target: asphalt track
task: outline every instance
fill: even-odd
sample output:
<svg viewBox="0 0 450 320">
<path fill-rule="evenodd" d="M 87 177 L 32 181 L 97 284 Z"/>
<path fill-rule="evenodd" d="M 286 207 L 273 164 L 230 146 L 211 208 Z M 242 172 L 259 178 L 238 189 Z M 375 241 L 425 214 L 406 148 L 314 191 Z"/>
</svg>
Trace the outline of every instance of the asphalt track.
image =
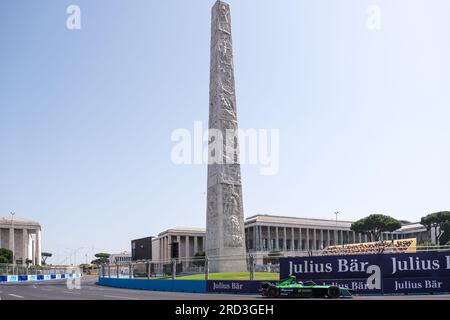
<svg viewBox="0 0 450 320">
<path fill-rule="evenodd" d="M 251 299 L 263 301 L 268 299 L 259 296 L 220 294 L 203 294 L 183 293 L 161 292 L 113 288 L 96 285 L 97 277 L 91 276 L 82 277 L 81 284 L 78 289 L 71 289 L 67 284 L 66 280 L 53 280 L 44 282 L 10 283 L 0 284 L 0 299 L 3 300 L 247 300 Z M 355 296 L 352 300 L 450 300 L 450 295 L 410 295 L 408 296 Z"/>
</svg>

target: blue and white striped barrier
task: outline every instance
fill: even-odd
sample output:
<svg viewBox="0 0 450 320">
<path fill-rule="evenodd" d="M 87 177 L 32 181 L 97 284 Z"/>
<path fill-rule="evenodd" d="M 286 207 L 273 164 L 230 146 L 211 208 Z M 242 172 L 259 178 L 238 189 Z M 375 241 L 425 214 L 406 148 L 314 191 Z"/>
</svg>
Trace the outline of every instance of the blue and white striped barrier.
<svg viewBox="0 0 450 320">
<path fill-rule="evenodd" d="M 80 274 L 74 274 L 70 273 L 72 274 L 56 274 L 34 275 L 8 275 L 0 276 L 0 283 L 9 282 L 15 282 L 36 281 L 43 281 L 54 280 L 63 279 L 76 278 L 80 278 L 83 276 Z"/>
<path fill-rule="evenodd" d="M 8 275 L 7 278 L 7 282 L 17 282 L 18 280 L 18 276 L 16 275 Z"/>
<path fill-rule="evenodd" d="M 28 281 L 37 281 L 37 275 L 29 275 L 27 278 Z"/>
</svg>

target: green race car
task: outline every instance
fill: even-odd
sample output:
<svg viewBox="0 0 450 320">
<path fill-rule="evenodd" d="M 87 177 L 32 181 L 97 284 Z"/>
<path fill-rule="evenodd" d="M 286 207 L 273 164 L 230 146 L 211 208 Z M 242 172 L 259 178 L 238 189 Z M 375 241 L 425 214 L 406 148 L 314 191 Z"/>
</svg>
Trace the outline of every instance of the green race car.
<svg viewBox="0 0 450 320">
<path fill-rule="evenodd" d="M 268 282 L 262 284 L 260 292 L 261 292 L 262 296 L 274 298 L 283 297 L 315 298 L 328 298 L 332 299 L 343 298 L 351 298 L 352 295 L 349 289 L 341 287 L 329 285 L 319 285 L 311 281 L 303 282 L 297 281 L 295 276 L 291 276 L 291 277 L 276 284 Z"/>
</svg>

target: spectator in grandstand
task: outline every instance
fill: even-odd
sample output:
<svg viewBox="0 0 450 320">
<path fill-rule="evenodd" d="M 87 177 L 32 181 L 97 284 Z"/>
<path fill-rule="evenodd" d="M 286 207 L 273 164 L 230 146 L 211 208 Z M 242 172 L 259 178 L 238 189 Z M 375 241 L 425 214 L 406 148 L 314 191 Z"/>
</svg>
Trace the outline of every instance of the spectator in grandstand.
<svg viewBox="0 0 450 320">
<path fill-rule="evenodd" d="M 352 244 L 340 246 L 334 246 L 325 248 L 322 252 L 323 255 L 331 255 L 354 254 L 371 254 L 387 252 L 404 252 L 410 247 L 413 242 L 412 240 L 393 240 L 389 241 L 383 241 L 371 243 L 366 243 Z"/>
</svg>

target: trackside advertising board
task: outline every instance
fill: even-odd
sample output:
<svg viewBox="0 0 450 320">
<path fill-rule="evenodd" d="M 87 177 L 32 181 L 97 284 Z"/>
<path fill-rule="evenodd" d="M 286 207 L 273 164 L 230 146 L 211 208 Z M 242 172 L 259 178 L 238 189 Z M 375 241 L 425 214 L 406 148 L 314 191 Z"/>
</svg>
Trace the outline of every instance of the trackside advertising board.
<svg viewBox="0 0 450 320">
<path fill-rule="evenodd" d="M 207 283 L 206 291 L 212 293 L 220 293 L 243 294 L 252 294 L 259 293 L 259 288 L 260 290 L 262 281 L 242 281 L 236 280 L 238 281 L 226 280 L 223 281 L 219 280 L 208 280 Z"/>
<path fill-rule="evenodd" d="M 292 275 L 303 281 L 311 280 L 317 283 L 334 284 L 353 289 L 357 293 L 366 294 L 439 293 L 445 293 L 450 292 L 450 251 L 444 252 L 433 252 L 386 254 L 351 255 L 308 257 L 288 257 L 280 259 L 280 278 L 284 279 Z"/>
</svg>

